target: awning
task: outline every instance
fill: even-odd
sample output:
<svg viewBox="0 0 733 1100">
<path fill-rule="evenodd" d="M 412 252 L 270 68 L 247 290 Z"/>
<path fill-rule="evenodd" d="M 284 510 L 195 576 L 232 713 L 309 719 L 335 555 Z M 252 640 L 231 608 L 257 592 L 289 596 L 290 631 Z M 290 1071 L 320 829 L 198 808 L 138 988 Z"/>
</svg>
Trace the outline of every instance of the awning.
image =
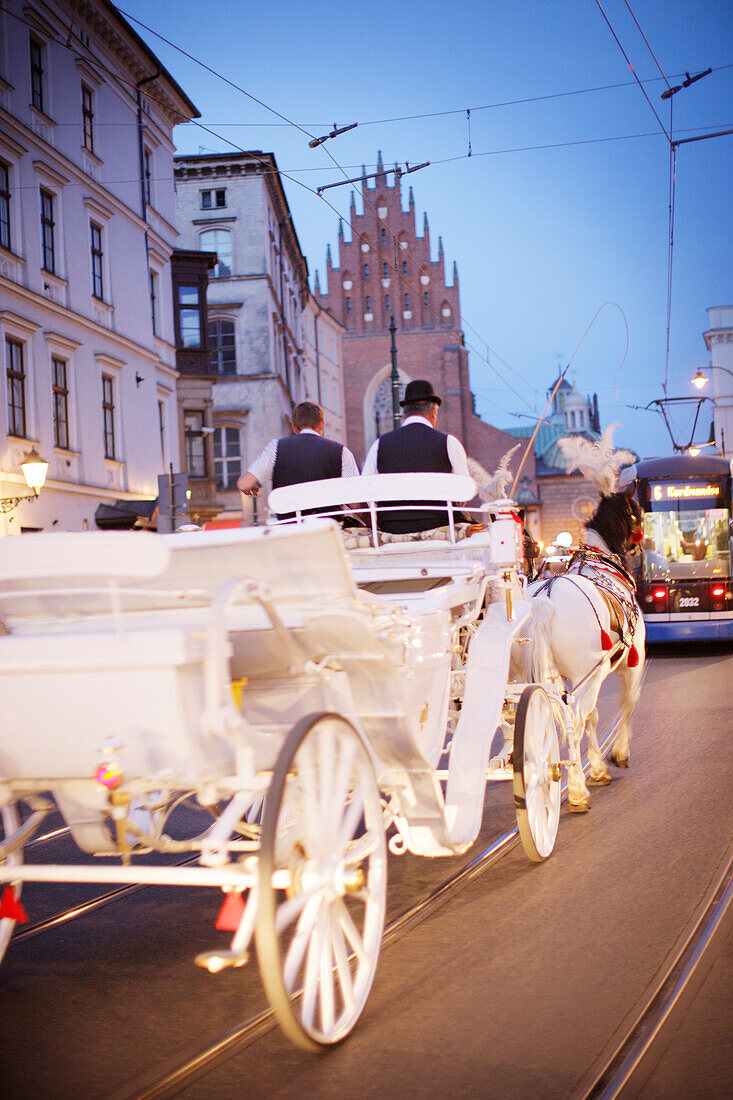
<svg viewBox="0 0 733 1100">
<path fill-rule="evenodd" d="M 95 513 L 96 526 L 101 529 L 122 530 L 137 528 L 155 528 L 158 512 L 158 499 L 152 500 L 119 500 L 111 504 L 100 504 Z"/>
</svg>

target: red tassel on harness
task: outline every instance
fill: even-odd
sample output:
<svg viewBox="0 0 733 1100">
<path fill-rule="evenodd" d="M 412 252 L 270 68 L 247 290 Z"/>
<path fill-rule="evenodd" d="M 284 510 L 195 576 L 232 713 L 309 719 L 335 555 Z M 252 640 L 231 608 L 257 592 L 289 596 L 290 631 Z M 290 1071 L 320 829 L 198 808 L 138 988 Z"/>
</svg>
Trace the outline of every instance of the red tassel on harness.
<svg viewBox="0 0 733 1100">
<path fill-rule="evenodd" d="M 627 666 L 632 668 L 638 666 L 639 662 L 639 655 L 636 647 L 633 643 L 630 647 L 627 658 Z"/>
<path fill-rule="evenodd" d="M 612 649 L 613 644 L 611 639 L 608 633 L 603 629 L 601 629 L 601 646 L 602 650 L 607 651 Z"/>
<path fill-rule="evenodd" d="M 245 904 L 240 891 L 231 891 L 226 893 L 226 896 L 218 916 L 215 927 L 220 930 L 231 931 L 237 931 L 241 918 L 245 908 Z"/>
<path fill-rule="evenodd" d="M 28 917 L 24 907 L 18 897 L 16 897 L 15 891 L 13 885 L 7 885 L 4 890 L 0 902 L 0 918 L 8 918 L 16 921 L 20 923 L 24 923 L 28 921 Z"/>
</svg>

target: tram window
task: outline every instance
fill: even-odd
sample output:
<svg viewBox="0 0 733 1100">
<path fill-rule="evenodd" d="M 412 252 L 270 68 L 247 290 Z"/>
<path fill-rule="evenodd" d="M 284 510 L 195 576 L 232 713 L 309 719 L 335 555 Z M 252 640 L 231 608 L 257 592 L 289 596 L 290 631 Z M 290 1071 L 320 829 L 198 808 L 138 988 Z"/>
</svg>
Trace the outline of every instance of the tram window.
<svg viewBox="0 0 733 1100">
<path fill-rule="evenodd" d="M 731 577 L 731 562 L 729 524 L 729 513 L 727 509 L 691 509 L 679 510 L 675 508 L 644 514 L 644 533 L 645 575 L 648 579 L 680 579 L 704 576 L 727 578 Z"/>
</svg>

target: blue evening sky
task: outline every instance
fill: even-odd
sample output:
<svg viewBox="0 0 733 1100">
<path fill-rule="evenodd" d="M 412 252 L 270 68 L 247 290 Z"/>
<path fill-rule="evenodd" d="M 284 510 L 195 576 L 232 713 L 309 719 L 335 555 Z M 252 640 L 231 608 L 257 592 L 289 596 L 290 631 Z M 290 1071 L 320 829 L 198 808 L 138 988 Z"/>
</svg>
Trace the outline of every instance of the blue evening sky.
<svg viewBox="0 0 733 1100">
<path fill-rule="evenodd" d="M 294 222 L 313 279 L 316 269 L 325 281 L 325 251 L 330 241 L 336 263 L 338 216 L 348 221 L 350 186 L 315 194 L 316 188 L 341 178 L 329 155 L 351 176 L 374 169 L 378 149 L 386 165 L 432 163 L 402 181 L 404 207 L 413 184 L 419 233 L 427 210 L 435 260 L 441 234 L 449 276 L 455 259 L 460 277 L 462 316 L 478 412 L 500 428 L 530 422 L 520 414 L 541 413 L 549 385 L 572 356 L 570 377 L 584 393 L 598 392 L 602 425 L 620 421 L 615 440 L 647 456 L 672 450 L 659 414 L 630 409 L 664 396 L 666 354 L 670 151 L 662 126 L 678 139 L 733 127 L 733 2 L 721 0 L 601 0 L 604 11 L 646 91 L 648 103 L 595 0 L 396 0 L 391 3 L 277 0 L 121 0 L 120 9 L 131 21 L 200 110 L 202 125 L 176 128 L 177 151 L 189 153 L 258 149 L 276 154 Z M 677 158 L 668 396 L 691 396 L 690 376 L 710 360 L 701 334 L 707 327 L 706 307 L 733 304 L 733 135 L 680 145 Z M 312 151 L 307 139 L 356 120 L 358 128 Z M 664 74 L 672 86 L 711 66 L 713 73 L 663 102 Z M 703 409 L 697 440 L 707 439 L 710 405 Z M 157 37 L 152 30 L 203 63 L 213 74 Z"/>
</svg>

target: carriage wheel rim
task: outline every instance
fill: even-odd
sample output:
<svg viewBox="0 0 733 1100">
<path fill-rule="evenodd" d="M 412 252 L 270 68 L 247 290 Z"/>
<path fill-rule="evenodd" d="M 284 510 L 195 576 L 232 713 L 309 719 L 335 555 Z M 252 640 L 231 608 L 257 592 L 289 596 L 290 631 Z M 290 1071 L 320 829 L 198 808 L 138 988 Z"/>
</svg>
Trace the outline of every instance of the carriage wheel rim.
<svg viewBox="0 0 733 1100">
<path fill-rule="evenodd" d="M 323 1049 L 344 1040 L 361 1016 L 374 978 L 384 924 L 387 862 L 381 804 L 368 753 L 359 735 L 348 722 L 330 714 L 298 722 L 281 752 L 266 801 L 262 840 L 256 942 L 263 984 L 283 1030 L 296 1044 L 311 1050 Z M 290 871 L 290 888 L 284 891 L 272 887 L 273 872 L 284 867 Z"/>
<path fill-rule="evenodd" d="M 518 706 L 515 727 L 515 758 L 514 791 L 520 835 L 527 854 L 535 861 L 544 861 L 553 852 L 559 824 L 560 808 L 560 783 L 550 778 L 548 765 L 557 763 L 560 758 L 556 725 L 551 703 L 544 689 L 537 685 L 530 685 L 523 693 Z"/>
</svg>

